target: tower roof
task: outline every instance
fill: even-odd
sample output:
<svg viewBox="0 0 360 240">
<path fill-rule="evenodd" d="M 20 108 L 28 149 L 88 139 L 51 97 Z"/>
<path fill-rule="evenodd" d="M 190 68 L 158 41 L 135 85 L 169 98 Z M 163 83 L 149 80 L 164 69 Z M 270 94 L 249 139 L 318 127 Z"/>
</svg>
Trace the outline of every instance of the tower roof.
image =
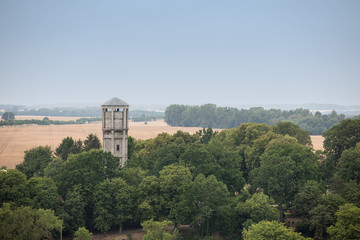
<svg viewBox="0 0 360 240">
<path fill-rule="evenodd" d="M 122 100 L 116 97 L 114 97 L 112 98 L 103 104 L 102 106 L 121 106 L 128 107 L 129 105 L 129 104 Z"/>
</svg>

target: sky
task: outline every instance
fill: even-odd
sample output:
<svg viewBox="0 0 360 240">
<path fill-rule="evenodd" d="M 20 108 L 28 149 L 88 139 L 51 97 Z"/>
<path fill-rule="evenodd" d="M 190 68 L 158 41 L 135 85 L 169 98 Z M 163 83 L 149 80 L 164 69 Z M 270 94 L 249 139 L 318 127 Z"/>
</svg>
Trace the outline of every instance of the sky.
<svg viewBox="0 0 360 240">
<path fill-rule="evenodd" d="M 270 0 L 229 0 L 225 1 L 213 0 L 136 0 L 132 1 L 114 0 L 95 1 L 89 0 L 65 0 L 59 1 L 37 0 L 0 0 L 0 104 L 16 104 L 27 105 L 65 103 L 102 103 L 113 97 L 118 97 L 130 104 L 199 104 L 212 103 L 220 105 L 249 104 L 287 104 L 324 103 L 344 105 L 360 105 L 360 1 L 356 0 Z"/>
</svg>

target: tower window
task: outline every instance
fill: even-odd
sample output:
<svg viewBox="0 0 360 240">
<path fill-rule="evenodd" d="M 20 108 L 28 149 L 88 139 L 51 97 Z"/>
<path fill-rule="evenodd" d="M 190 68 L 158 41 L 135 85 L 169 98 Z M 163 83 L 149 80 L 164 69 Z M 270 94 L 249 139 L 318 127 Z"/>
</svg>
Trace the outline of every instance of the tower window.
<svg viewBox="0 0 360 240">
<path fill-rule="evenodd" d="M 120 149 L 120 145 L 116 145 L 116 150 L 119 151 Z"/>
</svg>

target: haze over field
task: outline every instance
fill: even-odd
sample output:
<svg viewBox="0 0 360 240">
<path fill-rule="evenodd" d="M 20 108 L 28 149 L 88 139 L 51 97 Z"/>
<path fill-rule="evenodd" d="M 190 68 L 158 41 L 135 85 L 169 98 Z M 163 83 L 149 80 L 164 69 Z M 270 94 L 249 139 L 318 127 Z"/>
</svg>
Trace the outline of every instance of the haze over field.
<svg viewBox="0 0 360 240">
<path fill-rule="evenodd" d="M 249 1 L 167 1 L 163 0 L 149 1 L 46 1 L 20 0 L 20 1 L 0 1 L 0 103 L 30 105 L 80 102 L 100 104 L 114 96 L 118 96 L 130 104 L 196 104 L 213 103 L 221 105 L 330 103 L 344 105 L 358 105 L 360 101 L 360 43 L 360 2 L 355 0 L 339 1 L 322 0 L 318 1 L 267 1 L 263 0 Z"/>
</svg>

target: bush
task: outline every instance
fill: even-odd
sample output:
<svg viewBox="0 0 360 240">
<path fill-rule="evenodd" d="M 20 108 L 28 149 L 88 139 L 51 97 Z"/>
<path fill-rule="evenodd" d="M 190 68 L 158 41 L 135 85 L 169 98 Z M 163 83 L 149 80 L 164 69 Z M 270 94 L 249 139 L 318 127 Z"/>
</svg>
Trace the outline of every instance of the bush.
<svg viewBox="0 0 360 240">
<path fill-rule="evenodd" d="M 75 232 L 74 236 L 74 240 L 91 240 L 92 238 L 92 233 L 90 233 L 85 227 L 81 227 Z"/>
</svg>

